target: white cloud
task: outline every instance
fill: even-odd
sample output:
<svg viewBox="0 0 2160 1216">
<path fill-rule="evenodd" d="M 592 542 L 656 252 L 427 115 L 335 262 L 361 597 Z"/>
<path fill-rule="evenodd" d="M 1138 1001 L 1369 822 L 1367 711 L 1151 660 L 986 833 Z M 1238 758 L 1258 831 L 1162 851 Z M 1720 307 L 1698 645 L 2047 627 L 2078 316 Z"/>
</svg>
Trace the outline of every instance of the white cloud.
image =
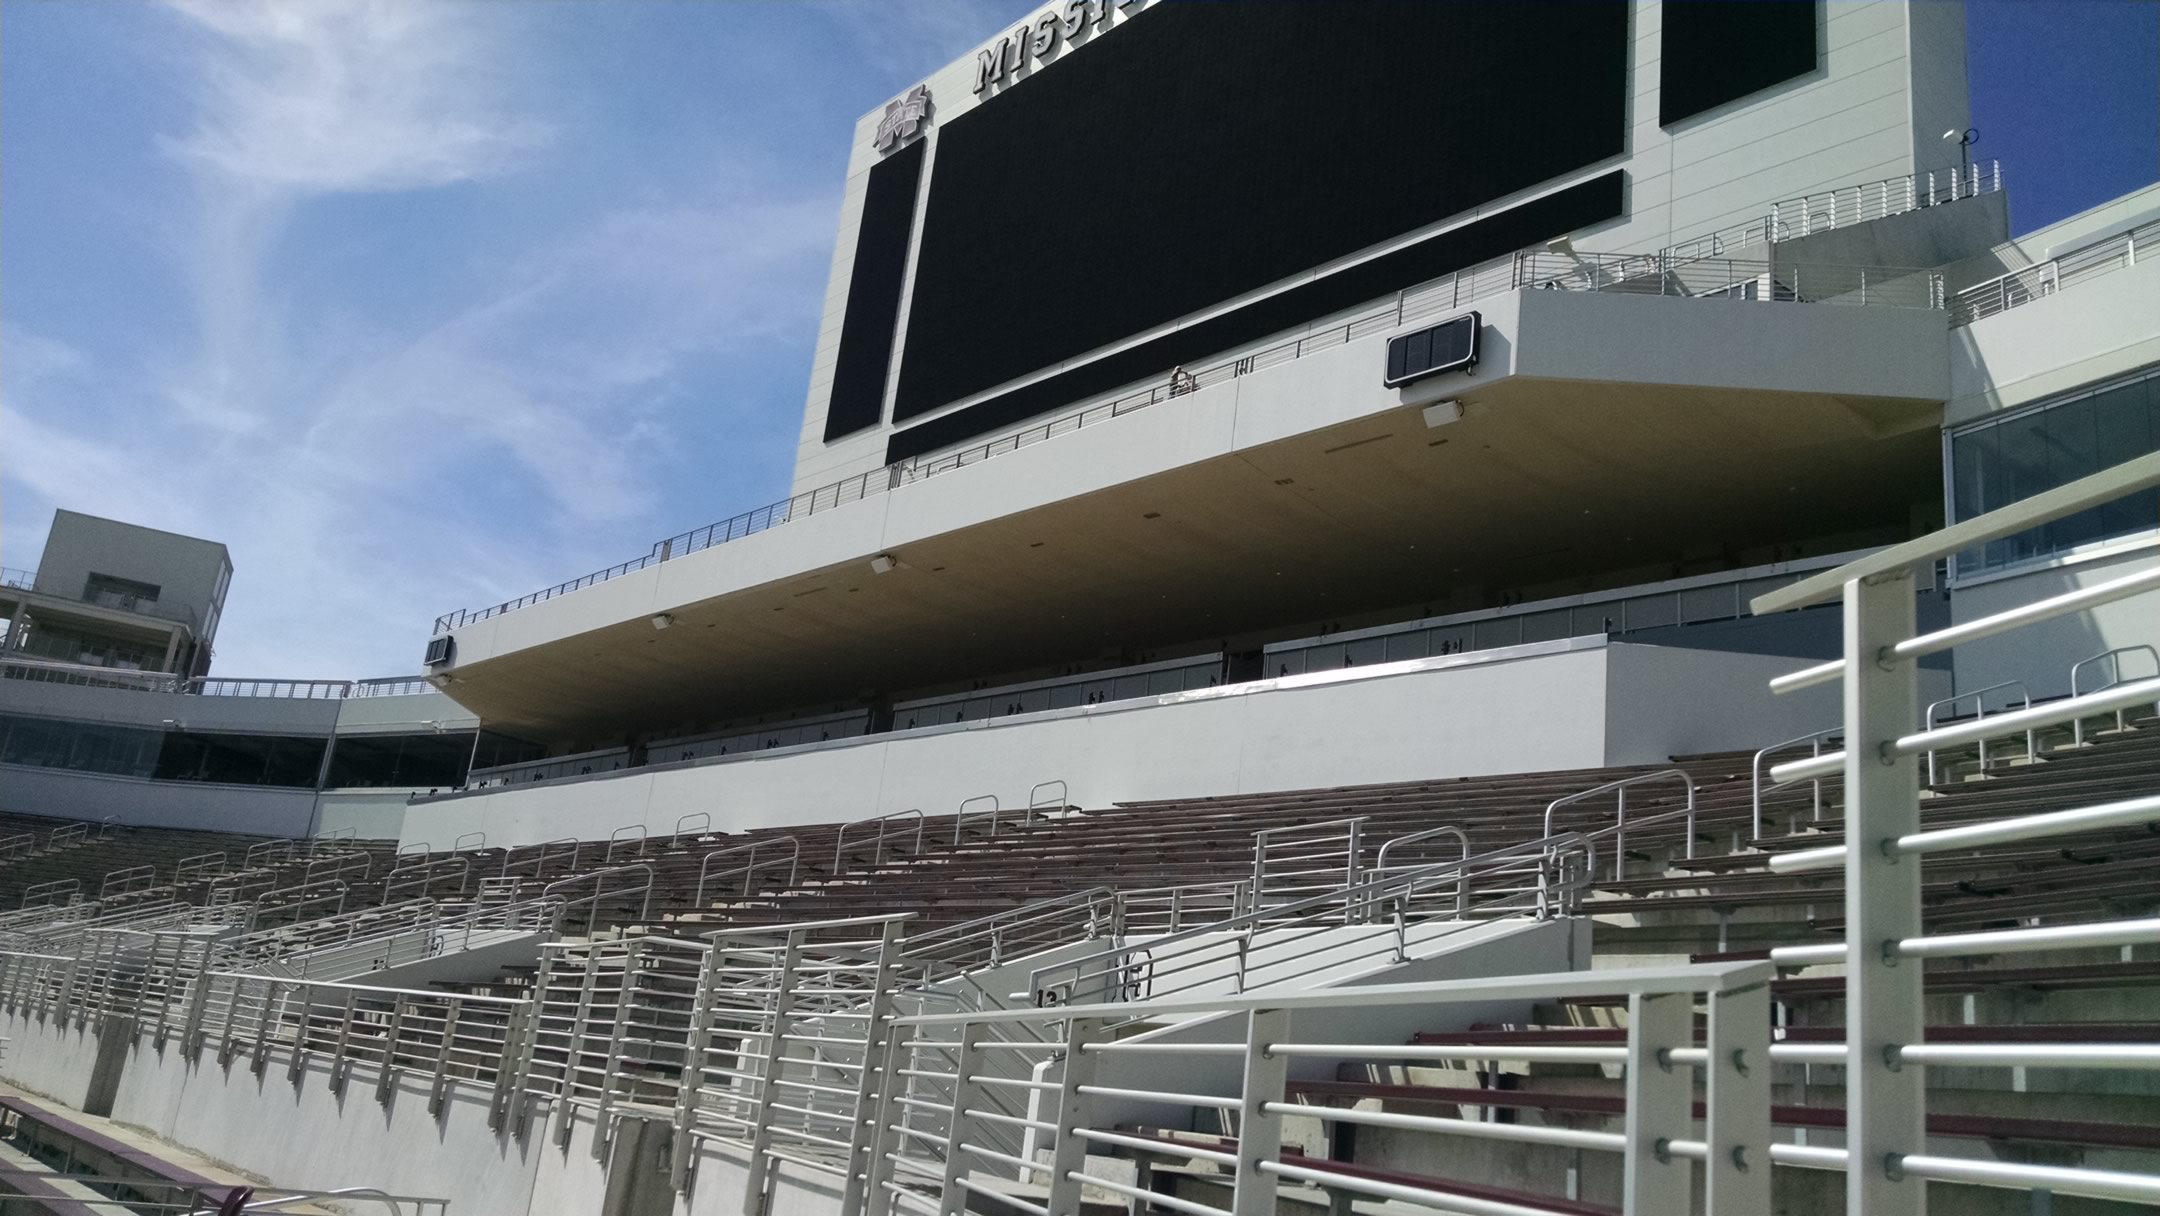
<svg viewBox="0 0 2160 1216">
<path fill-rule="evenodd" d="M 443 185 L 501 172 L 545 141 L 546 126 L 514 112 L 502 64 L 515 60 L 500 25 L 482 25 L 480 6 L 365 0 L 180 0 L 175 7 L 211 35 L 200 77 L 199 108 L 193 130 L 169 142 L 170 149 L 237 185 L 272 194 L 401 190 Z"/>
<path fill-rule="evenodd" d="M 515 59 L 517 6 L 185 3 L 192 103 L 165 144 L 193 206 L 165 236 L 194 312 L 194 332 L 164 364 L 90 367 L 66 345 L 16 327 L 3 335 L 10 375 L 0 393 L 10 491 L 7 540 L 14 553 L 58 504 L 225 541 L 237 573 L 219 640 L 217 670 L 226 674 L 364 676 L 414 669 L 429 620 L 446 609 L 499 601 L 642 551 L 659 469 L 699 456 L 669 441 L 682 381 L 694 369 L 813 326 L 832 233 L 830 191 L 741 186 L 742 168 L 721 165 L 697 193 L 654 193 L 564 222 L 561 232 L 503 263 L 468 267 L 446 296 L 375 311 L 310 301 L 289 279 L 295 261 L 279 240 L 320 201 L 474 184 L 534 162 L 548 129 L 535 90 L 519 88 L 492 65 Z M 114 402 L 135 402 L 121 428 L 91 422 Z M 636 534 L 630 553 L 595 536 Z M 701 521 L 669 519 L 651 535 Z"/>
</svg>

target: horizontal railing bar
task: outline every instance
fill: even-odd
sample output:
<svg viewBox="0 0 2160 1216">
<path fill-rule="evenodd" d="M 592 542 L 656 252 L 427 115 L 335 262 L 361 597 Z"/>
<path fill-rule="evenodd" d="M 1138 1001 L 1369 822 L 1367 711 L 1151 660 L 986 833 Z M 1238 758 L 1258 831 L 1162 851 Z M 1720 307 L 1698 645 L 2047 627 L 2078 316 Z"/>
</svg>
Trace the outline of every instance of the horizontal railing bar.
<svg viewBox="0 0 2160 1216">
<path fill-rule="evenodd" d="M 1089 1096 L 1122 1098 L 1159 1104 L 1214 1107 L 1234 1110 L 1242 1104 L 1241 1099 L 1165 1091 L 1151 1091 L 1087 1085 L 1074 1087 L 1078 1093 Z M 1242 1055 L 1244 1048 L 1240 1044 L 1239 1050 Z"/>
<path fill-rule="evenodd" d="M 1143 1211 L 1152 1206 L 1161 1207 L 1195 1216 L 1228 1216 L 1223 1209 L 1077 1171 L 1066 1171 L 1067 1179 L 1122 1195 L 1139 1201 L 1134 1210 Z"/>
<path fill-rule="evenodd" d="M 1234 1165 L 1238 1162 L 1235 1154 L 1204 1148 L 1173 1140 L 1157 1140 L 1086 1128 L 1076 1128 L 1073 1134 L 1083 1139 L 1165 1155 L 1188 1156 L 1225 1165 Z"/>
<path fill-rule="evenodd" d="M 2113 580 L 2078 589 L 1905 640 L 1890 648 L 1889 657 L 1900 661 L 1919 658 L 2069 613 L 2087 610 L 2160 587 L 2160 566 Z M 1771 692 L 1780 694 L 1839 680 L 1843 672 L 1842 660 L 1834 660 L 1775 677 L 1770 682 Z"/>
<path fill-rule="evenodd" d="M 1885 851 L 1901 855 L 1918 855 L 2037 839 L 2073 833 L 2160 822 L 2160 794 L 2069 810 L 2036 814 L 1905 835 L 1887 843 Z M 1825 868 L 1844 862 L 1848 848 L 1843 844 L 1776 855 L 1768 863 L 1773 871 L 1788 872 Z"/>
<path fill-rule="evenodd" d="M 1341 1109 L 1306 1104 L 1265 1102 L 1261 1108 L 1268 1113 L 1316 1118 L 1324 1121 L 1479 1138 L 1499 1139 L 1583 1149 L 1623 1152 L 1627 1147 L 1624 1133 L 1598 1132 L 1524 1124 L 1479 1122 L 1466 1119 L 1422 1116 L 1380 1111 Z"/>
<path fill-rule="evenodd" d="M 1586 1063 L 1607 1064 L 1626 1063 L 1626 1047 L 1458 1045 L 1266 1044 L 1266 1050 L 1273 1055 L 1326 1057 L 1348 1059 L 1455 1060 L 1504 1060 L 1537 1063 Z"/>
<path fill-rule="evenodd" d="M 1906 1155 L 1895 1159 L 1895 1166 L 1906 1176 L 1919 1179 L 2026 1188 L 2038 1191 L 2150 1203 L 2160 1202 L 2160 1176 L 2124 1172 L 1921 1155 Z"/>
<path fill-rule="evenodd" d="M 1518 997 L 1524 991 L 1536 991 L 1547 1000 L 1637 992 L 1646 995 L 1730 992 L 1769 980 L 1775 971 L 1767 962 L 1743 961 L 1697 964 L 1682 968 L 1633 968 L 1470 979 L 1437 983 L 1379 984 L 1357 988 L 1357 1002 L 1362 1006 L 1376 1007 L 1426 1003 L 1449 1004 Z M 1292 1010 L 1340 1005 L 1344 998 L 1340 992 L 1312 991 L 1138 1002 L 1120 1006 L 1121 1013 L 1138 1017 L 1175 1013 L 1206 1013 L 1244 1011 L 1256 1008 Z M 980 1013 L 916 1015 L 894 1019 L 898 1024 L 927 1026 L 973 1022 L 1064 1020 L 1073 1011 L 1026 1009 Z"/>
<path fill-rule="evenodd" d="M 1261 1160 L 1257 1166 L 1260 1171 L 1329 1188 L 1353 1191 L 1387 1199 L 1395 1199 L 1466 1216 L 1551 1216 L 1549 1209 L 1535 1208 L 1437 1190 L 1407 1186 L 1297 1165 L 1286 1161 Z"/>
<path fill-rule="evenodd" d="M 2160 701 L 2160 676 L 2031 707 L 1973 719 L 1900 737 L 1889 746 L 1892 755 L 1913 756 L 1929 751 L 2068 722 L 2140 704 Z M 1839 750 L 1774 766 L 1771 770 L 1772 779 L 1782 784 L 1841 772 L 1847 752 Z"/>
</svg>

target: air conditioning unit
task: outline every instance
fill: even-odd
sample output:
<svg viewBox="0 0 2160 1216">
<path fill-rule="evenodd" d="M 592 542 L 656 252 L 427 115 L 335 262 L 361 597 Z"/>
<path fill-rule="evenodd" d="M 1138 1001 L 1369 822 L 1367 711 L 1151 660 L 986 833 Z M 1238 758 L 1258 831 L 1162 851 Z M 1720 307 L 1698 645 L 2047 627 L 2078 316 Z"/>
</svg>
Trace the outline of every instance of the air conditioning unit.
<svg viewBox="0 0 2160 1216">
<path fill-rule="evenodd" d="M 443 635 L 430 640 L 426 647 L 424 665 L 431 668 L 449 664 L 454 656 L 455 635 Z"/>
</svg>

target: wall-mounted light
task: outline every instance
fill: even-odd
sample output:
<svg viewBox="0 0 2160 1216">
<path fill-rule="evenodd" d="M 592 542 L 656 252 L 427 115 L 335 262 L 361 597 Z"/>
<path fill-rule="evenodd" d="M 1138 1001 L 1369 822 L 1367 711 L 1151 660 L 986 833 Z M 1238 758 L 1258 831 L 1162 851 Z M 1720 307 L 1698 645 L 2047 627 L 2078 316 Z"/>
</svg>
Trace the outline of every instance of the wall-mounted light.
<svg viewBox="0 0 2160 1216">
<path fill-rule="evenodd" d="M 871 560 L 870 567 L 875 574 L 881 574 L 889 573 L 898 566 L 898 559 L 887 553 L 878 555 Z"/>
<path fill-rule="evenodd" d="M 650 619 L 651 626 L 657 631 L 665 630 L 673 624 L 674 620 L 672 614 L 666 613 L 655 614 Z"/>
<path fill-rule="evenodd" d="M 1461 420 L 1463 409 L 1461 402 L 1455 399 L 1445 399 L 1424 408 L 1422 412 L 1425 425 L 1429 428 L 1436 428 Z"/>
<path fill-rule="evenodd" d="M 1956 142 L 1961 154 L 1961 167 L 1970 166 L 1970 147 L 1978 140 L 1980 133 L 1977 128 L 1967 128 L 1962 130 L 1952 129 L 1945 131 L 1942 137 L 1945 142 Z"/>
</svg>

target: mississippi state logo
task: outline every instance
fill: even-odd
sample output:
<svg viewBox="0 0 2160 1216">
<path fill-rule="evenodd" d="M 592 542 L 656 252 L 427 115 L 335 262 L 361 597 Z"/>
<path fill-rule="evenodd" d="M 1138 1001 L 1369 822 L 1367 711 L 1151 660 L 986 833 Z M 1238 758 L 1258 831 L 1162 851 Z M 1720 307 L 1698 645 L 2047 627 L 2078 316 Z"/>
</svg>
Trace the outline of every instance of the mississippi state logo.
<svg viewBox="0 0 2160 1216">
<path fill-rule="evenodd" d="M 930 94 L 926 86 L 918 85 L 896 100 L 888 104 L 875 132 L 873 146 L 879 152 L 889 152 L 901 142 L 915 135 L 929 114 Z"/>
</svg>

